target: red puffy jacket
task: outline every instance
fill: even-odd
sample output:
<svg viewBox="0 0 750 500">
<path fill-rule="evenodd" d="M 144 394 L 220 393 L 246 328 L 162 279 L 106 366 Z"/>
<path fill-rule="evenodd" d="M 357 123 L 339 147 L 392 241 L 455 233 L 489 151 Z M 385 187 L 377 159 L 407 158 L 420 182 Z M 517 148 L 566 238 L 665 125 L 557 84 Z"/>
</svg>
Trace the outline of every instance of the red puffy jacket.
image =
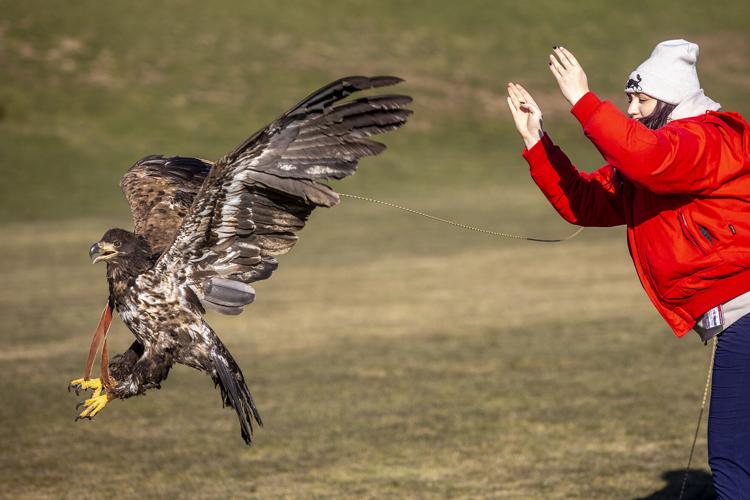
<svg viewBox="0 0 750 500">
<path fill-rule="evenodd" d="M 737 113 L 711 111 L 699 116 L 672 121 L 658 130 L 650 130 L 636 120 L 630 119 L 608 101 L 602 101 L 590 91 L 573 107 L 572 112 L 582 125 L 586 136 L 594 143 L 608 164 L 592 173 L 579 172 L 563 152 L 546 136 L 523 155 L 530 165 L 532 178 L 562 217 L 575 225 L 604 227 L 626 224 L 629 249 L 642 285 L 659 312 L 679 337 L 684 336 L 707 310 L 750 290 L 750 125 Z"/>
</svg>

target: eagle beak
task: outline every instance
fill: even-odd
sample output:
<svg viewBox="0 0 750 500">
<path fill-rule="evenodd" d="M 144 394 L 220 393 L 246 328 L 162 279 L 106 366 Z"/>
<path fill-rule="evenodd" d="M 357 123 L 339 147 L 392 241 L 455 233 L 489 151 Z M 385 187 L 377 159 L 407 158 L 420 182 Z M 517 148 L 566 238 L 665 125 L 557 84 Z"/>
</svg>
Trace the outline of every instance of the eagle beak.
<svg viewBox="0 0 750 500">
<path fill-rule="evenodd" d="M 112 244 L 105 242 L 100 241 L 92 245 L 89 251 L 89 257 L 93 259 L 93 263 L 95 264 L 100 261 L 105 261 L 109 260 L 113 257 L 118 253 L 114 248 Z"/>
</svg>

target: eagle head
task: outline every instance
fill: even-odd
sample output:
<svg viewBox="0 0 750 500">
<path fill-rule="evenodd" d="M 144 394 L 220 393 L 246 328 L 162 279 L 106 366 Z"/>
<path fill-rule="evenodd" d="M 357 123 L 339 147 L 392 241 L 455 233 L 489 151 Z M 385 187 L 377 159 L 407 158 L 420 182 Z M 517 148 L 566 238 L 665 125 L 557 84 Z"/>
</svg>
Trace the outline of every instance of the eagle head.
<svg viewBox="0 0 750 500">
<path fill-rule="evenodd" d="M 117 228 L 113 228 L 108 230 L 99 241 L 91 246 L 89 251 L 89 255 L 93 260 L 93 264 L 101 261 L 112 262 L 123 262 L 149 255 L 148 245 L 143 238 L 131 232 Z"/>
</svg>

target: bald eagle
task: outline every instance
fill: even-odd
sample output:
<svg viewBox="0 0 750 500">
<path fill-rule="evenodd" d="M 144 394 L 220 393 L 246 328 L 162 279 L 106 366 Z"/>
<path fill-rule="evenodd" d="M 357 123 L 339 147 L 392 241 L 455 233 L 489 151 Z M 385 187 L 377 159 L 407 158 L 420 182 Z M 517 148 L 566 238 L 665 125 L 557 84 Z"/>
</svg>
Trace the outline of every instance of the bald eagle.
<svg viewBox="0 0 750 500">
<path fill-rule="evenodd" d="M 110 229 L 88 251 L 94 262 L 106 262 L 109 297 L 91 345 L 83 376 L 70 382 L 69 389 L 94 391 L 91 397 L 78 404 L 83 407 L 76 419 L 93 417 L 112 399 L 125 399 L 159 387 L 175 362 L 206 372 L 220 390 L 223 403 L 237 411 L 242 439 L 250 445 L 254 422 L 262 426 L 262 420 L 237 362 L 205 319 L 206 308 L 235 316 L 256 298 L 251 283 L 269 278 L 278 265 L 275 257 L 290 250 L 315 207 L 332 207 L 339 202 L 338 194 L 321 180 L 342 178 L 354 173 L 360 157 L 380 154 L 386 146 L 367 137 L 402 127 L 412 112 L 406 108 L 412 98 L 404 95 L 380 95 L 344 100 L 354 92 L 397 84 L 403 80 L 388 76 L 369 77 L 353 76 L 330 83 L 305 99 L 214 163 L 199 158 L 148 156 L 135 163 L 122 178 L 120 185 L 131 208 L 135 230 Z M 130 348 L 110 361 L 105 339 L 115 310 L 136 338 Z M 92 366 L 101 344 L 100 378 L 90 378 Z"/>
</svg>

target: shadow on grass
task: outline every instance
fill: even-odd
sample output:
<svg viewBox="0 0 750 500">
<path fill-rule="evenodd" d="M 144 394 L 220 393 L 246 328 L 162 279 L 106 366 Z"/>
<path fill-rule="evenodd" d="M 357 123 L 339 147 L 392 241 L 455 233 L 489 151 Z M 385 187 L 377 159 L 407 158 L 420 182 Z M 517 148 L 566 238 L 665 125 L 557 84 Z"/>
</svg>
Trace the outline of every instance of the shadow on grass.
<svg viewBox="0 0 750 500">
<path fill-rule="evenodd" d="M 713 500 L 716 498 L 712 483 L 712 477 L 710 473 L 700 470 L 691 470 L 689 474 L 685 493 L 684 500 Z M 667 471 L 662 474 L 662 478 L 668 483 L 662 489 L 655 491 L 647 496 L 637 498 L 634 500 L 671 500 L 679 498 L 684 475 L 684 469 Z"/>
</svg>

